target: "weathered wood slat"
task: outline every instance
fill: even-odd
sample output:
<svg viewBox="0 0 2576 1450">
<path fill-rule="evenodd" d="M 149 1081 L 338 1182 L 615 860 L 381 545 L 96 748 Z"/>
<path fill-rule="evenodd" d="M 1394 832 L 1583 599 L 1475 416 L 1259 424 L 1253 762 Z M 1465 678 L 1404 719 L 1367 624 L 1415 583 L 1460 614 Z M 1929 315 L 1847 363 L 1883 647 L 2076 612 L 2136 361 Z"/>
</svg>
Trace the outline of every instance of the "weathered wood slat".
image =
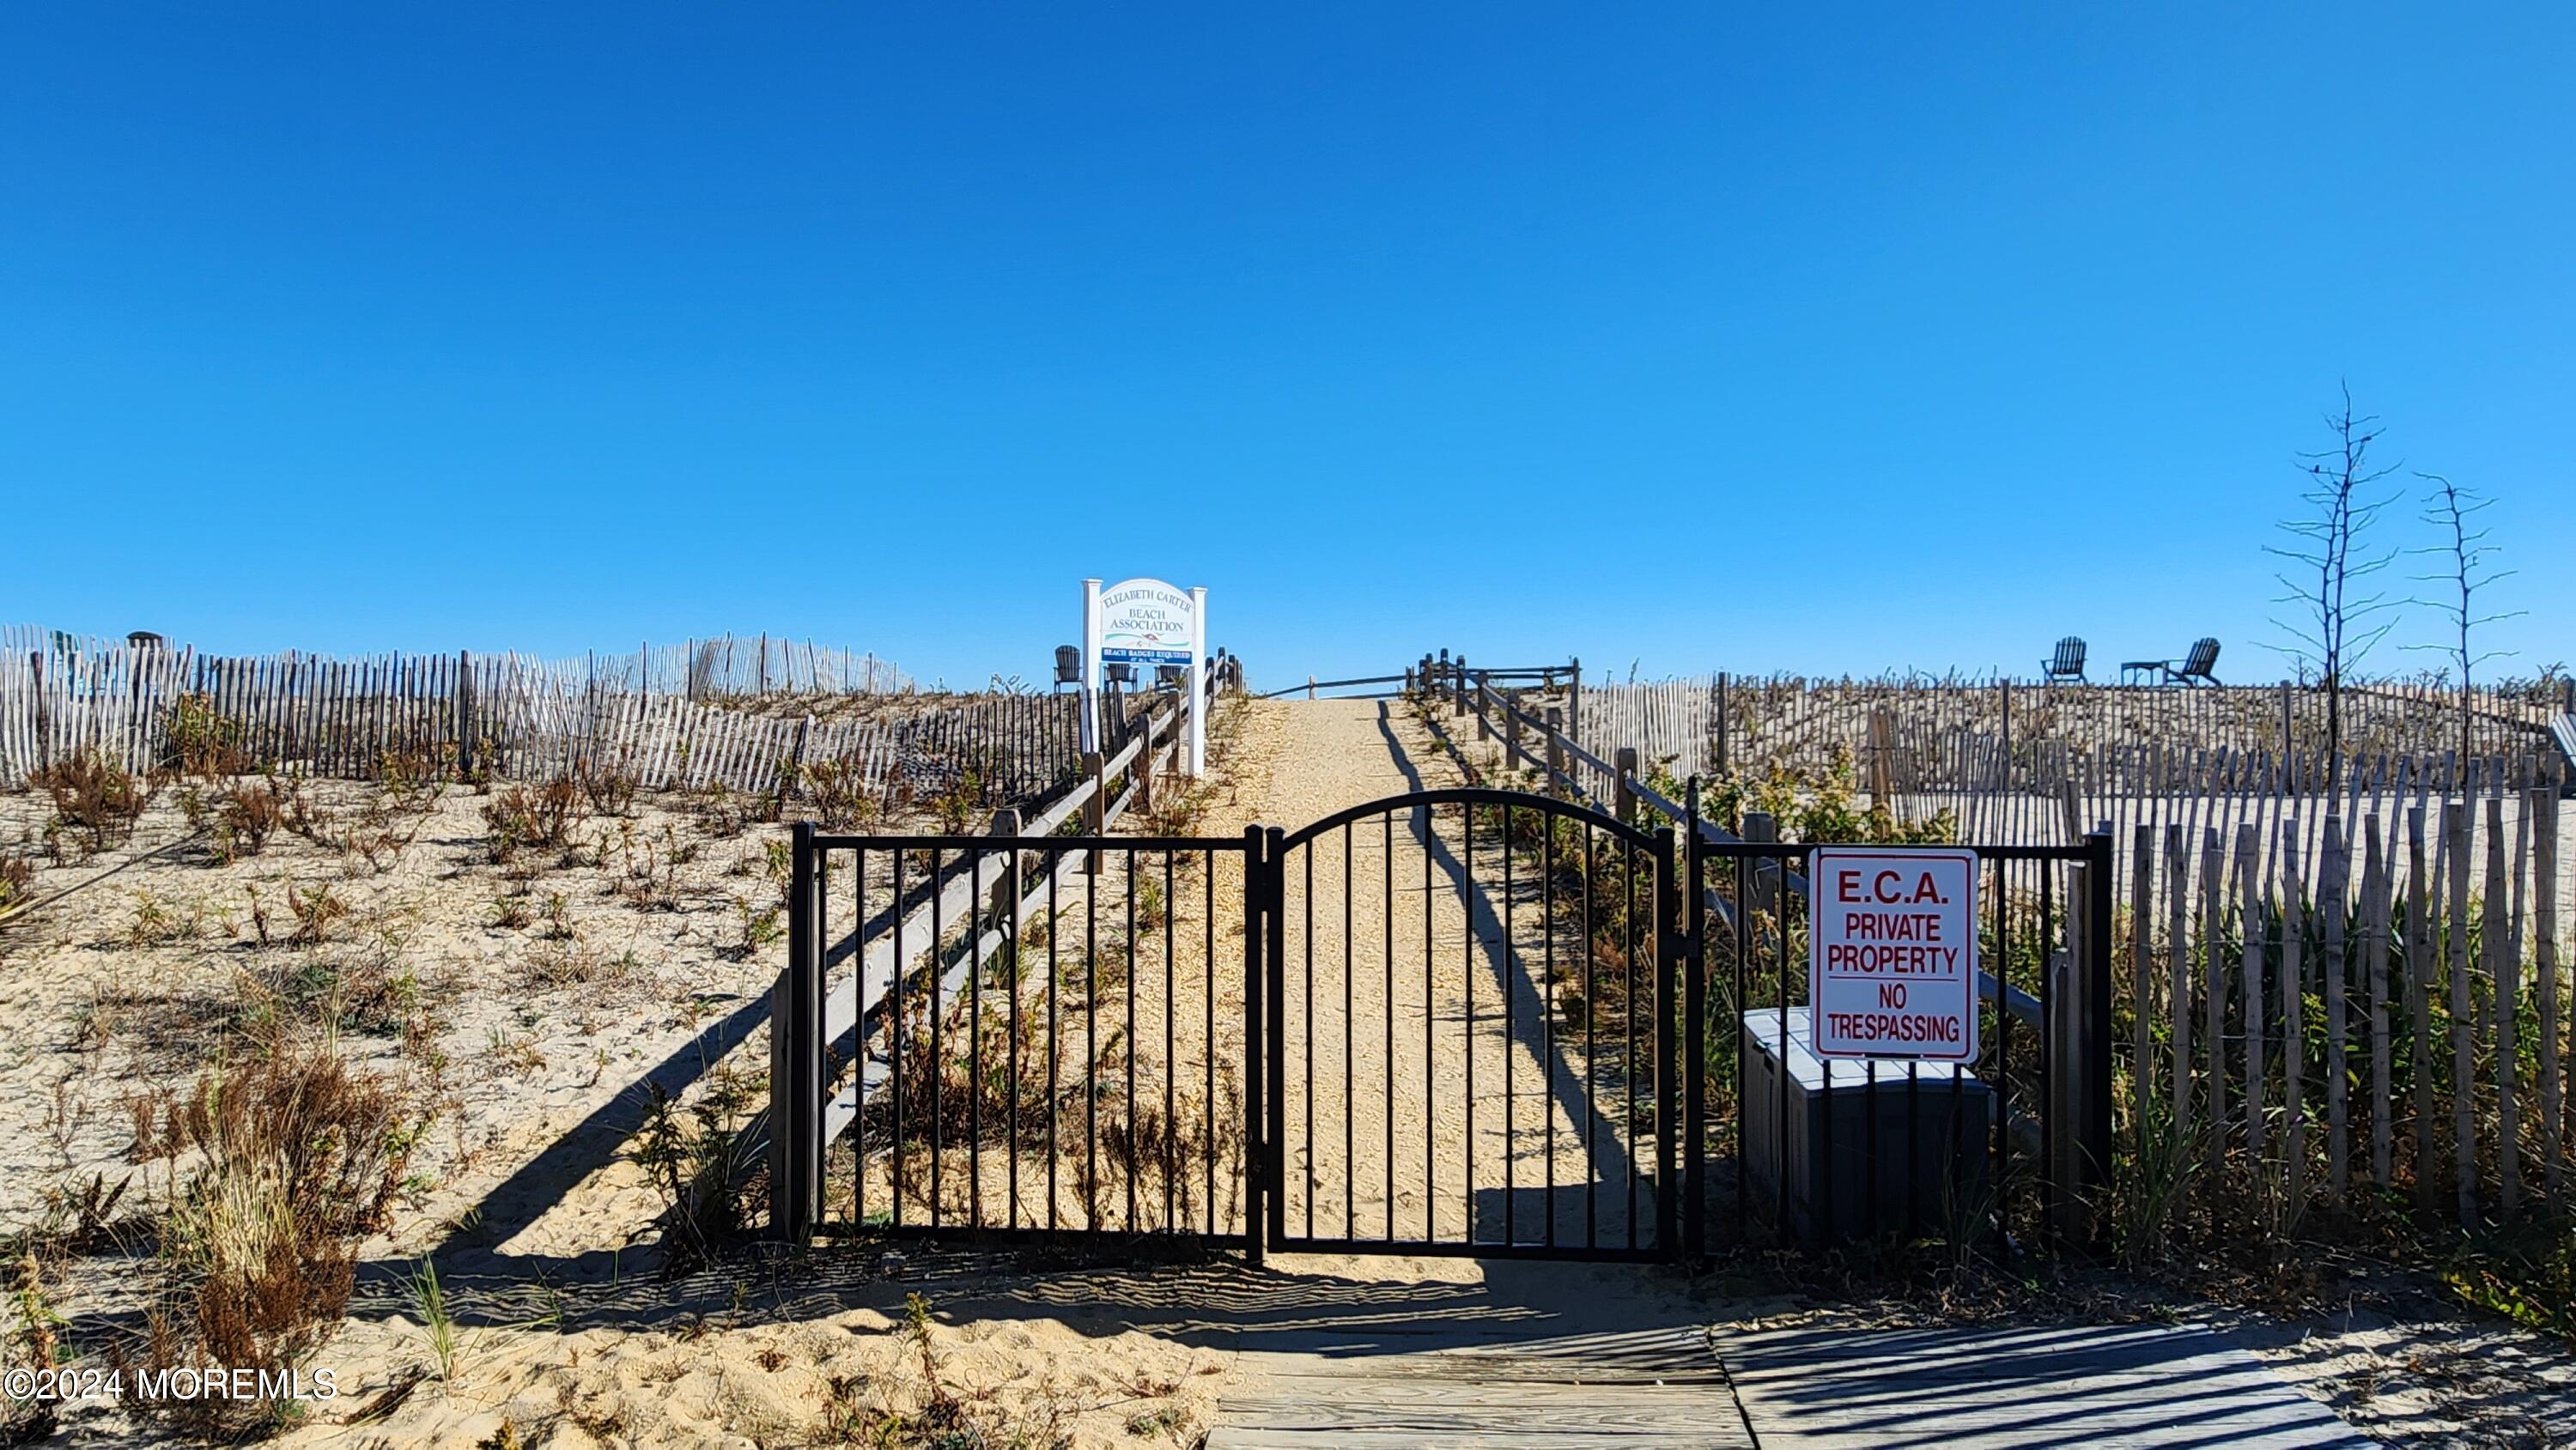
<svg viewBox="0 0 2576 1450">
<path fill-rule="evenodd" d="M 2470 812 L 2464 804 L 2446 803 L 2443 808 L 2447 901 L 2450 910 L 2449 967 L 2450 1038 L 2453 1058 L 2452 1097 L 2456 1210 L 2462 1223 L 2475 1221 L 2478 1187 L 2474 1126 L 2474 1030 L 2468 949 L 2469 926 Z"/>
<path fill-rule="evenodd" d="M 2343 821 L 2330 817 L 2323 824 L 2323 857 L 2316 901 L 2322 915 L 2322 949 L 2327 1040 L 2324 1080 L 2328 1121 L 2328 1203 L 2340 1207 L 2349 1189 L 2349 1133 L 2347 1087 L 2349 1071 L 2346 949 L 2349 846 Z"/>
<path fill-rule="evenodd" d="M 2327 1450 L 2359 1450 L 2370 1443 L 2246 1353 L 2199 1327 L 2069 1328 L 1717 1332 L 1712 1339 L 1760 1445 L 1835 1450 L 1901 1445 L 1993 1450 L 2101 1444 L 2134 1447 L 2254 1446 Z"/>
</svg>

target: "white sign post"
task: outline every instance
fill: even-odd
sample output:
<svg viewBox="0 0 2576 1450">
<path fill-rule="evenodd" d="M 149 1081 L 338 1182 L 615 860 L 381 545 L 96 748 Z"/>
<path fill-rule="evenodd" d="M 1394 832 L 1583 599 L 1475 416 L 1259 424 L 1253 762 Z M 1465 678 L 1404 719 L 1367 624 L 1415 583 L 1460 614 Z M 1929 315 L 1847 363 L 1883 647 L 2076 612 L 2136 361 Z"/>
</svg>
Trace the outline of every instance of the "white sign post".
<svg viewBox="0 0 2576 1450">
<path fill-rule="evenodd" d="M 1204 771 L 1204 587 L 1183 591 L 1154 578 L 1132 578 L 1103 589 L 1096 580 L 1084 580 L 1086 713 L 1094 720 L 1092 740 L 1099 740 L 1096 715 L 1102 665 L 1129 663 L 1141 672 L 1167 666 L 1183 668 L 1191 697 L 1184 708 L 1187 727 L 1186 770 L 1194 778 Z"/>
<path fill-rule="evenodd" d="M 1080 683 L 1079 749 L 1086 754 L 1101 750 L 1099 695 L 1102 683 L 1101 658 L 1101 581 L 1095 577 L 1082 580 L 1082 662 Z"/>
<path fill-rule="evenodd" d="M 1977 857 L 1971 850 L 1823 845 L 1811 857 L 1811 1044 L 1818 1058 L 1899 1058 L 1959 1063 L 1978 1055 Z"/>
<path fill-rule="evenodd" d="M 1186 673 L 1186 687 L 1189 693 L 1186 759 L 1186 774 L 1191 779 L 1201 778 L 1205 769 L 1205 719 L 1209 702 L 1206 673 L 1209 650 L 1205 603 L 1207 590 L 1203 587 L 1192 587 L 1190 593 L 1195 642 Z"/>
</svg>

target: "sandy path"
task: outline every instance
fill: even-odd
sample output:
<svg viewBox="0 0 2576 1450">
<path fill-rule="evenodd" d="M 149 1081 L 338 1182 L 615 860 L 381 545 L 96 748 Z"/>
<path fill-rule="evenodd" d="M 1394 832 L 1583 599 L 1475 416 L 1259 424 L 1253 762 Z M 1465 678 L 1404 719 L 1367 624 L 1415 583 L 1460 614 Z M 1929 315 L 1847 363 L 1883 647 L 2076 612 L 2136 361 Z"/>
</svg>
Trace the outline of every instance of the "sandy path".
<svg viewBox="0 0 2576 1450">
<path fill-rule="evenodd" d="M 1499 819 L 1450 806 L 1371 813 L 1287 850 L 1278 1025 L 1287 1062 L 1280 1116 L 1288 1162 L 1283 1220 L 1291 1242 L 1504 1243 L 1644 1247 L 1652 1244 L 1652 1144 L 1626 1063 L 1640 1058 L 1642 1023 L 1611 1015 L 1585 1022 L 1551 1009 L 1551 982 L 1584 983 L 1583 915 L 1536 873 L 1534 852 L 1497 850 Z M 928 1074 L 908 1067 L 901 1173 L 905 1223 L 1030 1226 L 1130 1232 L 1242 1232 L 1243 948 L 1238 859 L 1230 853 L 1107 852 L 1100 875 L 1072 874 L 1025 943 L 1020 972 L 998 970 L 983 984 L 980 1068 L 967 1072 L 963 1010 L 948 1020 L 944 1095 L 971 1081 L 1021 1081 L 981 1102 L 983 1134 L 966 1134 L 952 1106 L 938 1151 L 931 1150 Z M 1406 706 L 1370 701 L 1247 703 L 1230 752 L 1224 792 L 1194 830 L 1207 839 L 1235 839 L 1248 822 L 1299 829 L 1346 809 L 1461 781 L 1437 739 Z M 832 1171 L 837 1216 L 885 1223 L 896 1172 L 887 1091 L 880 1090 L 861 1169 L 844 1147 Z M 1588 846 L 1606 856 L 1618 846 L 1596 830 Z M 1017 1102 L 1019 1132 L 1003 1129 Z"/>
<path fill-rule="evenodd" d="M 1636 1058 L 1625 1016 L 1593 1024 L 1589 1038 L 1551 1006 L 1559 969 L 1583 961 L 1581 914 L 1534 866 L 1528 852 L 1499 850 L 1500 818 L 1446 805 L 1369 815 L 1287 850 L 1281 1024 L 1288 1060 L 1284 1097 L 1288 1231 L 1293 1238 L 1637 1246 L 1652 1243 L 1652 1143 L 1627 1127 L 1640 1120 L 1623 1064 Z M 1403 704 L 1324 702 L 1299 706 L 1299 770 L 1273 776 L 1272 819 L 1297 827 L 1382 796 L 1461 783 L 1431 734 Z M 1592 850 L 1616 851 L 1612 837 L 1593 832 Z"/>
</svg>

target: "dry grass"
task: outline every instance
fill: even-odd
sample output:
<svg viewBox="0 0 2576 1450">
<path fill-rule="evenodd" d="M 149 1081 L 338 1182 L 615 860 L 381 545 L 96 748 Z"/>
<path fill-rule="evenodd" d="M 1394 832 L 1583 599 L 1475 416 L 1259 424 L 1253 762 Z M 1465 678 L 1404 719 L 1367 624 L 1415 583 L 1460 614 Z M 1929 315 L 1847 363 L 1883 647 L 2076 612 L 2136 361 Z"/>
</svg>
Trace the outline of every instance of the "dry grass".
<svg viewBox="0 0 2576 1450">
<path fill-rule="evenodd" d="M 490 830 L 489 853 L 495 864 L 513 864 L 522 850 L 530 848 L 559 849 L 568 844 L 570 828 L 581 797 L 581 787 L 570 777 L 557 777 L 533 786 L 513 786 L 484 804 L 481 815 Z"/>
<path fill-rule="evenodd" d="M 354 1072 L 326 1045 L 206 1070 L 188 1093 L 135 1105 L 136 1158 L 191 1164 L 160 1217 L 158 1233 L 168 1273 L 141 1359 L 146 1370 L 195 1361 L 276 1371 L 292 1368 L 310 1355 L 346 1308 L 359 1244 L 385 1224 L 420 1125 L 401 1095 L 385 1078 Z M 275 1407 L 196 1403 L 161 1407 L 184 1418 L 212 1417 L 232 1423 L 273 1414 Z"/>
<path fill-rule="evenodd" d="M 81 859 L 127 840 L 156 789 L 156 781 L 140 780 L 98 750 L 84 749 L 29 774 L 28 787 L 48 794 L 54 811 L 45 831 L 45 842 L 57 861 Z"/>
</svg>

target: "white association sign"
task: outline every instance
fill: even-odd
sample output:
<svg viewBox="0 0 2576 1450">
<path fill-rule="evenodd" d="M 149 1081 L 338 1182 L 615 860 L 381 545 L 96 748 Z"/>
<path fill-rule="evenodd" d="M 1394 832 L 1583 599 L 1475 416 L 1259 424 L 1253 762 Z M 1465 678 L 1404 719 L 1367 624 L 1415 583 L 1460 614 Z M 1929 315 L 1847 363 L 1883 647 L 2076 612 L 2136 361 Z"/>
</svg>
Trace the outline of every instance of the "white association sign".
<svg viewBox="0 0 2576 1450">
<path fill-rule="evenodd" d="M 1103 662 L 1155 666 L 1188 666 L 1199 653 L 1197 612 L 1191 594 L 1154 579 L 1135 577 L 1101 591 L 1099 657 Z"/>
<path fill-rule="evenodd" d="M 1812 1051 L 1823 1058 L 1888 1058 L 1968 1062 L 1978 1054 L 1977 856 L 1964 849 L 1822 846 L 1810 858 Z"/>
</svg>

